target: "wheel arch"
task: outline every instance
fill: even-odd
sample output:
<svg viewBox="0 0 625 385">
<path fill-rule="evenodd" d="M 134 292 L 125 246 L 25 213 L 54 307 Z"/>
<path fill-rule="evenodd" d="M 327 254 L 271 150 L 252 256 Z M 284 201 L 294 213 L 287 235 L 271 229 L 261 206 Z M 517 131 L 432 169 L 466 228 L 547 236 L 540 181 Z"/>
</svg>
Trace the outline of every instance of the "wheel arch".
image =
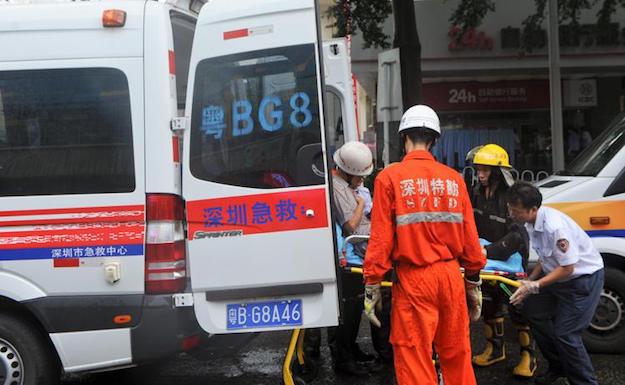
<svg viewBox="0 0 625 385">
<path fill-rule="evenodd" d="M 7 314 L 13 315 L 34 327 L 39 335 L 45 343 L 51 355 L 59 368 L 63 369 L 63 366 L 56 348 L 44 326 L 37 316 L 32 312 L 23 304 L 5 296 L 0 296 L 0 312 Z"/>
</svg>

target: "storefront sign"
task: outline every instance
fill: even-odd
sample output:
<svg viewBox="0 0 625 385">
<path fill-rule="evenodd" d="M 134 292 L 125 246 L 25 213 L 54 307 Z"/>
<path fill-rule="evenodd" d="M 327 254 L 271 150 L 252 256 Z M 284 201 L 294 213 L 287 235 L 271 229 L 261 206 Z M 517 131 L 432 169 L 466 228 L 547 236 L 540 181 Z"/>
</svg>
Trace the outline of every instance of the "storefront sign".
<svg viewBox="0 0 625 385">
<path fill-rule="evenodd" d="M 461 27 L 453 26 L 448 30 L 448 35 L 451 40 L 448 45 L 448 51 L 461 51 L 467 49 L 473 50 L 477 49 L 486 50 L 492 50 L 495 41 L 483 31 L 477 31 L 473 28 L 468 29 L 466 32 L 462 33 Z"/>
<path fill-rule="evenodd" d="M 584 79 L 582 80 L 569 80 L 563 82 L 563 96 L 564 94 L 563 103 L 564 107 L 593 107 L 597 105 L 597 94 L 596 79 Z"/>
<path fill-rule="evenodd" d="M 500 110 L 549 109 L 549 85 L 548 80 L 515 80 L 513 81 L 485 82 L 456 82 L 423 84 L 423 94 L 424 102 L 439 111 Z"/>
</svg>

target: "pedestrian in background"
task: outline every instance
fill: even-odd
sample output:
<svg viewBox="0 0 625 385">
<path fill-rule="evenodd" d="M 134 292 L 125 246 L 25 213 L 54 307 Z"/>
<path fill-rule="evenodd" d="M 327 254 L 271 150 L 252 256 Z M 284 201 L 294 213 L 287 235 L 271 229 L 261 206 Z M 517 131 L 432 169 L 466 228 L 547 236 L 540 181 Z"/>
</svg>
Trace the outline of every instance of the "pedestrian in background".
<svg viewBox="0 0 625 385">
<path fill-rule="evenodd" d="M 602 258 L 589 237 L 570 217 L 553 208 L 541 206 L 542 198 L 540 191 L 534 186 L 525 182 L 517 182 L 508 190 L 507 203 L 511 217 L 524 223 L 528 231 L 531 242 L 539 257 L 538 263 L 526 281 L 520 281 L 521 285 L 510 298 L 510 302 L 515 305 L 522 305 L 522 311 L 531 324 L 531 330 L 542 353 L 549 363 L 549 371 L 535 380 L 537 384 L 550 384 L 565 376 L 571 385 L 596 385 L 597 381 L 592 364 L 582 341 L 582 333 L 589 325 L 598 304 L 604 281 L 604 266 Z"/>
</svg>

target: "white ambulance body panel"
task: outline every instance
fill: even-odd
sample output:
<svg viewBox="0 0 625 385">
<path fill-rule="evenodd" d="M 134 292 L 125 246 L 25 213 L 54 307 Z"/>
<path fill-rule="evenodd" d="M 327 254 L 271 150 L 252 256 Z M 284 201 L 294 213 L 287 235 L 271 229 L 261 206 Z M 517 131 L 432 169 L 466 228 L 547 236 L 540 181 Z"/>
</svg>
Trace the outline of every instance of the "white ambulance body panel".
<svg viewBox="0 0 625 385">
<path fill-rule="evenodd" d="M 335 39 L 323 42 L 323 61 L 325 74 L 326 89 L 339 97 L 341 101 L 342 113 L 342 121 L 344 137 L 344 142 L 359 141 L 356 117 L 352 75 L 351 68 L 351 61 L 345 39 Z M 327 133 L 334 127 L 326 127 Z"/>
<path fill-rule="evenodd" d="M 181 203 L 180 154 L 177 135 L 170 130 L 170 122 L 178 113 L 176 62 L 185 63 L 184 52 L 175 56 L 172 20 L 179 16 L 189 19 L 189 47 L 196 16 L 188 10 L 188 1 L 168 2 L 129 0 L 125 1 L 41 1 L 0 3 L 0 180 L 0 309 L 0 338 L 11 342 L 18 358 L 24 345 L 41 352 L 36 365 L 24 360 L 23 376 L 51 379 L 59 373 L 53 369 L 57 361 L 66 372 L 129 366 L 179 352 L 192 336 L 199 343 L 201 332 L 191 308 L 175 308 L 172 294 L 186 290 L 184 243 L 175 237 L 181 233 L 182 215 L 171 214 Z M 125 11 L 124 25 L 106 28 L 102 25 L 105 10 Z M 5 329 L 19 323 L 36 324 L 48 334 L 44 337 L 31 328 Z"/>
<path fill-rule="evenodd" d="M 203 329 L 211 333 L 230 333 L 337 325 L 338 315 L 335 256 L 326 167 L 320 65 L 315 3 L 311 0 L 257 2 L 249 0 L 235 2 L 217 0 L 206 4 L 199 15 L 191 61 L 187 113 L 191 128 L 185 132 L 183 170 L 183 195 L 187 204 L 189 264 L 196 316 Z"/>
<path fill-rule="evenodd" d="M 50 337 L 58 353 L 63 366 L 67 372 L 75 372 L 93 370 L 110 367 L 122 367 L 132 364 L 132 350 L 130 344 L 130 329 L 116 329 L 114 330 L 104 330 L 77 332 L 59 333 L 53 333 Z"/>
<path fill-rule="evenodd" d="M 7 333 L 0 327 L 0 337 L 13 341 L 18 357 L 23 343 L 57 355 L 43 354 L 36 359 L 51 366 L 25 364 L 24 375 L 54 379 L 56 361 L 65 372 L 105 369 L 132 365 L 176 353 L 200 340 L 201 327 L 215 334 L 336 325 L 338 317 L 335 255 L 330 207 L 322 96 L 321 64 L 314 0 L 268 1 L 260 8 L 255 1 L 213 1 L 201 17 L 193 54 L 190 48 L 198 16 L 188 10 L 189 1 L 111 1 L 0 2 L 0 179 L 7 182 L 0 186 L 0 325 L 19 323 L 38 324 L 48 335 L 21 335 L 23 327 Z M 255 113 L 264 99 L 264 117 L 256 122 L 269 135 L 267 163 L 279 152 L 295 148 L 285 167 L 293 173 L 268 168 L 263 180 L 264 186 L 230 183 L 210 181 L 195 177 L 189 167 L 193 160 L 193 104 L 206 108 L 193 95 L 197 69 L 205 61 L 242 54 L 250 57 L 237 63 L 270 72 L 262 85 L 268 98 L 256 99 Z M 244 229 L 241 237 L 227 229 L 222 237 L 211 238 L 206 202 L 241 205 L 259 203 L 270 206 L 271 222 L 258 209 L 255 216 L 266 221 Z M 339 55 L 327 52 L 328 87 L 340 96 L 345 138 L 357 138 L 348 58 L 343 42 L 337 41 Z M 226 325 L 247 309 L 250 319 L 266 319 L 265 311 L 281 310 L 278 323 Z M 186 167 L 182 168 L 182 133 L 171 130 L 171 121 L 185 111 L 185 95 L 189 120 L 184 147 Z M 123 26 L 103 28 L 103 13 L 108 10 L 120 10 L 127 14 Z M 190 219 L 188 240 L 184 240 L 181 196 L 183 172 Z M 193 290 L 196 307 L 175 307 L 174 295 Z M 281 146 L 270 135 L 282 129 L 282 124 L 296 134 Z M 243 156 L 253 155 L 254 146 L 245 144 L 236 151 Z M 238 119 L 246 119 L 246 103 L 237 109 Z M 232 93 L 239 99 L 245 89 L 240 82 Z M 247 135 L 247 127 L 238 126 L 240 136 Z M 271 54 L 253 58 L 261 49 Z M 241 216 L 237 210 L 223 215 Z"/>
<path fill-rule="evenodd" d="M 625 352 L 625 113 L 620 113 L 594 142 L 586 149 L 562 172 L 537 183 L 543 196 L 543 204 L 559 209 L 577 222 L 589 235 L 598 251 L 602 254 L 606 268 L 606 280 L 598 308 L 589 328 L 585 333 L 585 342 L 589 349 L 596 352 Z"/>
</svg>

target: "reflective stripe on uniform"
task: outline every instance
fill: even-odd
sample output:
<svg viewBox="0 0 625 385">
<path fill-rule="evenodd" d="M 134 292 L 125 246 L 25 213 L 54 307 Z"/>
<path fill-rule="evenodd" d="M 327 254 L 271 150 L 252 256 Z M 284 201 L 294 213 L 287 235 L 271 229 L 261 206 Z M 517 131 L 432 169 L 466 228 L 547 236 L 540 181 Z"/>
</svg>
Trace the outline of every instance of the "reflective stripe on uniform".
<svg viewBox="0 0 625 385">
<path fill-rule="evenodd" d="M 482 215 L 484 214 L 482 210 L 475 208 L 473 208 L 474 213 L 478 213 L 478 214 Z"/>
<path fill-rule="evenodd" d="M 504 218 L 494 215 L 489 215 L 489 219 L 496 221 L 500 223 L 506 223 L 506 218 Z"/>
<path fill-rule="evenodd" d="M 397 226 L 412 224 L 417 223 L 438 222 L 463 223 L 463 213 L 445 212 L 419 212 L 417 213 L 413 213 L 400 215 L 396 216 L 396 220 Z"/>
</svg>

